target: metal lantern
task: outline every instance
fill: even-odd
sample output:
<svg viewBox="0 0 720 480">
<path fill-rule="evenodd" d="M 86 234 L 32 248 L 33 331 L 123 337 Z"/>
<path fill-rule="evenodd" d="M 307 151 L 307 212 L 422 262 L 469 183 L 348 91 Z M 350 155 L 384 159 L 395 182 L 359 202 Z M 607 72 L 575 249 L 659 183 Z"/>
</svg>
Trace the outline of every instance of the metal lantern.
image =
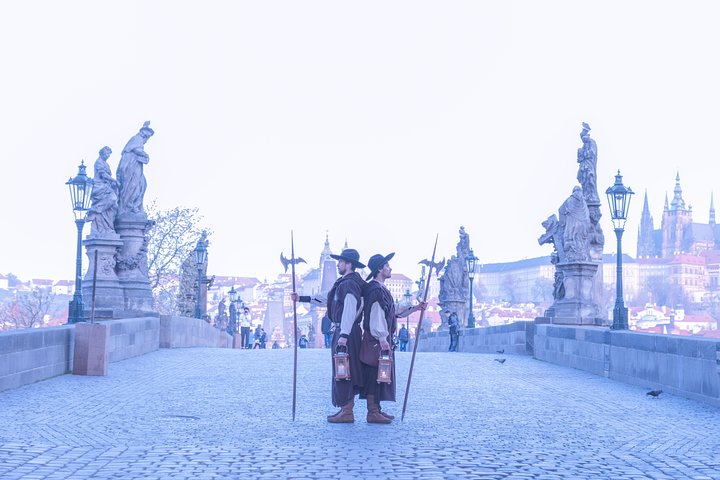
<svg viewBox="0 0 720 480">
<path fill-rule="evenodd" d="M 202 269 L 202 268 L 205 263 L 207 259 L 207 249 L 205 244 L 204 237 L 202 237 L 198 242 L 194 251 L 196 263 L 198 270 Z"/>
<path fill-rule="evenodd" d="M 478 257 L 475 256 L 473 251 L 471 248 L 466 259 L 466 263 L 467 265 L 469 278 L 472 280 L 476 272 L 477 263 Z"/>
<path fill-rule="evenodd" d="M 623 185 L 622 180 L 622 176 L 618 169 L 618 173 L 615 177 L 615 184 L 609 187 L 606 191 L 610 208 L 612 221 L 616 230 L 624 228 L 629 208 L 631 197 L 634 193 L 630 188 Z"/>
<path fill-rule="evenodd" d="M 230 291 L 229 292 L 230 303 L 235 304 L 237 300 L 238 293 L 234 288 L 234 286 L 232 286 Z"/>
<path fill-rule="evenodd" d="M 385 383 L 389 384 L 392 383 L 392 369 L 393 361 L 390 354 L 390 351 L 383 351 L 380 355 L 378 362 L 378 370 L 377 383 Z"/>
<path fill-rule="evenodd" d="M 334 365 L 335 369 L 335 380 L 350 380 L 350 360 L 348 352 L 346 346 L 342 346 L 338 345 L 336 348 L 336 352 L 333 356 Z M 343 347 L 344 351 L 339 350 Z"/>
<path fill-rule="evenodd" d="M 94 180 L 87 176 L 84 161 L 82 161 L 78 168 L 78 173 L 74 178 L 70 178 L 66 184 L 69 188 L 72 207 L 76 220 L 80 221 L 84 221 L 87 214 L 91 206 L 91 195 L 94 184 Z"/>
</svg>

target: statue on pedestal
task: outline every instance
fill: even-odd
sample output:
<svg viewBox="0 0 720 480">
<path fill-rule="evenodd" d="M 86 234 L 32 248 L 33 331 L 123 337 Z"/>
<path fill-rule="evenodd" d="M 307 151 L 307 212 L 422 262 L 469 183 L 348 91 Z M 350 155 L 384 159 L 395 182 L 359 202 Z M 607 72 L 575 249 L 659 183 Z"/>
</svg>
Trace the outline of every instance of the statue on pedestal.
<svg viewBox="0 0 720 480">
<path fill-rule="evenodd" d="M 597 146 L 595 141 L 589 135 L 590 127 L 587 123 L 583 122 L 580 135 L 583 145 L 577 150 L 577 163 L 579 164 L 577 176 L 577 180 L 581 184 L 585 199 L 588 205 L 600 204 L 597 189 L 596 171 L 597 159 Z"/>
<path fill-rule="evenodd" d="M 569 262 L 575 262 L 590 261 L 589 243 L 591 227 L 589 211 L 583 195 L 583 191 L 581 187 L 575 186 L 572 193 L 560 208 L 559 212 L 560 220 L 560 224 L 564 224 L 563 237 L 563 246 L 565 257 Z"/>
<path fill-rule="evenodd" d="M 144 165 L 149 162 L 149 156 L 144 150 L 144 146 L 148 139 L 154 134 L 154 130 L 149 127 L 150 122 L 146 121 L 140 131 L 130 139 L 122 152 L 116 175 L 119 185 L 119 197 L 118 214 L 133 213 L 144 213 L 143 200 L 147 185 L 143 171 Z"/>
<path fill-rule="evenodd" d="M 91 222 L 91 236 L 110 234 L 115 234 L 114 225 L 118 204 L 118 182 L 112 178 L 112 172 L 107 160 L 113 151 L 106 145 L 99 152 L 99 156 L 94 165 L 94 186 L 91 195 L 92 204 L 87 216 L 86 221 Z"/>
<path fill-rule="evenodd" d="M 462 225 L 459 230 L 459 240 L 456 247 L 456 252 L 446 264 L 441 277 L 439 277 L 440 289 L 438 297 L 439 303 L 444 311 L 452 311 L 457 312 L 458 317 L 462 319 L 467 317 L 470 291 L 469 279 L 466 260 L 470 252 L 469 236 Z M 444 328 L 445 324 L 440 327 Z"/>
</svg>

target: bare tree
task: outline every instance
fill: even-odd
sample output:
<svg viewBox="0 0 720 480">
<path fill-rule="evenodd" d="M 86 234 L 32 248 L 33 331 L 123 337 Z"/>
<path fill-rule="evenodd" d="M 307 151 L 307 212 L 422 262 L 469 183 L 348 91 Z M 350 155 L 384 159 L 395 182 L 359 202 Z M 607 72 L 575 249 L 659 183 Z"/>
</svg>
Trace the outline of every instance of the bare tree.
<svg viewBox="0 0 720 480">
<path fill-rule="evenodd" d="M 516 280 L 515 276 L 511 274 L 507 274 L 502 278 L 500 286 L 500 292 L 503 297 L 503 299 L 511 304 L 517 303 L 517 296 Z"/>
<path fill-rule="evenodd" d="M 153 227 L 148 231 L 148 271 L 150 286 L 153 292 L 156 308 L 160 314 L 172 314 L 177 313 L 177 298 L 179 282 L 179 273 L 182 264 L 195 247 L 202 230 L 200 223 L 203 217 L 197 208 L 176 207 L 166 210 L 159 210 L 154 200 L 146 209 L 148 213 L 148 217 L 155 222 Z"/>
<path fill-rule="evenodd" d="M 15 299 L 3 306 L 0 312 L 0 317 L 3 325 L 7 328 L 21 329 L 26 328 L 33 328 L 42 326 L 45 316 L 49 314 L 53 308 L 55 294 L 54 296 L 49 289 L 36 288 L 29 292 L 17 292 Z"/>
</svg>

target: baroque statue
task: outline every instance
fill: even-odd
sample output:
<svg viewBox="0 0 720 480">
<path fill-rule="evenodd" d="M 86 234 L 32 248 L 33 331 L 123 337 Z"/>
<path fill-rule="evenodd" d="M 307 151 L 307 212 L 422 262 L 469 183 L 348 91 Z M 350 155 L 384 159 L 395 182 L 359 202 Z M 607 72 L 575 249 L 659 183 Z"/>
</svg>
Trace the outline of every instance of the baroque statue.
<svg viewBox="0 0 720 480">
<path fill-rule="evenodd" d="M 569 262 L 590 261 L 589 245 L 591 225 L 589 211 L 583 195 L 582 187 L 576 186 L 571 194 L 561 207 L 559 212 L 560 218 L 560 223 L 564 224 L 563 237 L 563 245 L 565 256 Z"/>
<path fill-rule="evenodd" d="M 582 187 L 584 197 L 588 205 L 599 205 L 600 201 L 597 190 L 596 168 L 597 166 L 597 147 L 596 143 L 590 136 L 590 126 L 583 121 L 580 135 L 583 145 L 577 150 L 577 163 L 579 164 L 577 176 L 578 181 Z"/>
<path fill-rule="evenodd" d="M 590 212 L 585 201 L 581 187 L 575 186 L 572 193 L 559 209 L 558 216 L 552 215 L 542 222 L 545 232 L 538 240 L 538 244 L 554 244 L 555 250 L 552 255 L 552 263 L 581 262 L 590 261 L 590 243 L 594 230 L 590 217 Z"/>
<path fill-rule="evenodd" d="M 112 178 L 112 172 L 107 160 L 113 151 L 106 145 L 99 152 L 99 156 L 94 165 L 94 187 L 91 194 L 91 198 L 92 204 L 87 216 L 87 221 L 91 222 L 91 236 L 110 234 L 115 234 L 114 224 L 118 206 L 118 182 Z"/>
<path fill-rule="evenodd" d="M 150 122 L 146 120 L 138 133 L 131 138 L 123 149 L 117 171 L 117 180 L 119 184 L 119 191 L 118 214 L 133 213 L 144 213 L 143 200 L 147 185 L 143 170 L 144 166 L 149 162 L 149 156 L 144 150 L 144 146 L 148 139 L 154 134 L 154 130 L 149 126 Z"/>
</svg>

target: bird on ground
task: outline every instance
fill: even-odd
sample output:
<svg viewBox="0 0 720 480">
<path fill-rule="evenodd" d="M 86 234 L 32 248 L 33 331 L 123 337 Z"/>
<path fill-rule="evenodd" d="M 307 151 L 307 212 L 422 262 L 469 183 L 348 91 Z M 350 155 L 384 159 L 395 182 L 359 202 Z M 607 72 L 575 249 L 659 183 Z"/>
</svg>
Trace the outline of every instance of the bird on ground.
<svg viewBox="0 0 720 480">
<path fill-rule="evenodd" d="M 503 354 L 504 354 L 505 349 L 500 349 L 502 350 L 497 350 L 496 353 Z"/>
<path fill-rule="evenodd" d="M 494 359 L 496 361 L 501 364 L 502 364 L 507 360 L 503 358 L 504 359 L 496 359 L 498 358 Z"/>
<path fill-rule="evenodd" d="M 663 393 L 664 392 L 660 389 L 656 390 L 651 390 L 645 394 L 654 398 L 658 398 L 661 393 Z"/>
</svg>

